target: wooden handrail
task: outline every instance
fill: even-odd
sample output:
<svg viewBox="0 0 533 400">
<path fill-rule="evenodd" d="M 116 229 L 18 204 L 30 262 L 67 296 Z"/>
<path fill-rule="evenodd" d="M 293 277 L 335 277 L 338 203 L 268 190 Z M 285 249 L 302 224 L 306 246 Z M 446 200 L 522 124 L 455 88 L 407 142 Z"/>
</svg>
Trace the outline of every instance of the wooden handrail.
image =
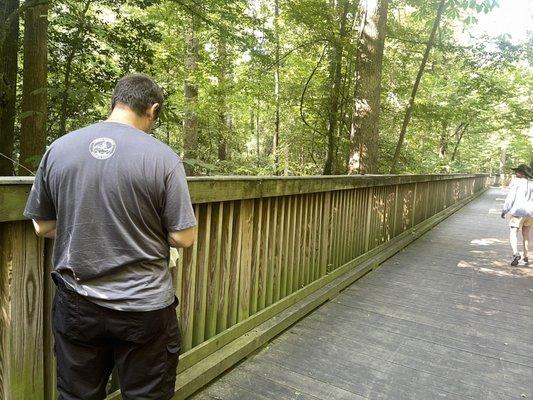
<svg viewBox="0 0 533 400">
<path fill-rule="evenodd" d="M 428 174 L 424 175 L 350 175 L 293 177 L 262 176 L 226 176 L 204 177 L 188 177 L 187 180 L 192 201 L 197 204 L 202 203 L 237 200 L 322 192 L 359 188 L 418 183 L 448 180 L 467 179 L 478 177 L 488 177 L 488 174 Z M 34 178 L 30 177 L 0 177 L 0 222 L 9 221 L 24 220 L 22 212 Z"/>
</svg>

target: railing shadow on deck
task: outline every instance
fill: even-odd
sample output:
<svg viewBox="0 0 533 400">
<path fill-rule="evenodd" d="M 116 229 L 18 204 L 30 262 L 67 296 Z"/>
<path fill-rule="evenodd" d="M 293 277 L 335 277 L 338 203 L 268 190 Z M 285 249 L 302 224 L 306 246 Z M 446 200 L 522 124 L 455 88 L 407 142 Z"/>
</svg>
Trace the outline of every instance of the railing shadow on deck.
<svg viewBox="0 0 533 400">
<path fill-rule="evenodd" d="M 349 263 L 411 230 L 451 206 L 468 199 L 488 187 L 491 178 L 486 174 L 458 175 L 381 175 L 283 178 L 275 177 L 221 177 L 189 178 L 189 187 L 199 225 L 197 240 L 191 249 L 171 252 L 170 267 L 180 305 L 178 312 L 183 338 L 179 372 L 183 373 L 221 348 L 331 281 L 335 271 L 349 267 Z M 36 237 L 31 223 L 21 216 L 32 182 L 31 178 L 0 178 L 0 398 L 9 399 L 55 399 L 55 365 L 50 318 L 54 287 L 50 278 L 52 243 Z M 202 383 L 196 379 L 191 387 L 179 393 L 190 393 Z M 111 395 L 111 399 L 121 398 L 118 392 Z"/>
</svg>

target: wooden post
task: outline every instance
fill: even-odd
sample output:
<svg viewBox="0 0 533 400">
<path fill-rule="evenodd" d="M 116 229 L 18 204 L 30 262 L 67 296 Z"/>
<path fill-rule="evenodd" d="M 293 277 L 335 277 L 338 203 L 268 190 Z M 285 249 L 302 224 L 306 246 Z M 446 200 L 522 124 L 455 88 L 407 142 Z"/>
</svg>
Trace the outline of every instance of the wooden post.
<svg viewBox="0 0 533 400">
<path fill-rule="evenodd" d="M 291 198 L 292 197 L 288 196 L 284 198 L 284 220 L 283 218 L 284 226 L 284 232 L 282 244 L 281 276 L 281 285 L 280 298 L 283 298 L 287 296 L 287 283 L 289 271 L 289 254 L 293 248 L 289 247 L 290 233 L 290 220 L 291 214 L 290 210 Z"/>
<path fill-rule="evenodd" d="M 225 209 L 222 227 L 222 235 L 220 240 L 222 245 L 221 254 L 221 283 L 219 286 L 218 305 L 217 328 L 217 333 L 219 333 L 227 328 L 229 307 L 229 296 L 230 276 L 232 260 L 232 247 L 233 237 L 234 215 L 234 202 L 232 201 L 225 205 L 224 209 Z"/>
<path fill-rule="evenodd" d="M 175 294 L 181 304 L 183 285 L 183 270 L 184 250 L 184 248 L 177 249 L 177 254 L 175 254 L 176 259 L 175 263 L 176 273 Z M 181 305 L 176 310 L 177 316 L 179 322 L 181 319 Z"/>
<path fill-rule="evenodd" d="M 276 265 L 275 260 L 275 251 L 277 240 L 277 236 L 278 208 L 278 203 L 279 199 L 276 196 L 270 203 L 271 210 L 273 208 L 273 213 L 271 212 L 270 228 L 268 233 L 270 240 L 270 244 L 267 249 L 267 267 L 266 306 L 270 306 L 273 302 L 274 294 L 274 289 L 275 269 Z"/>
<path fill-rule="evenodd" d="M 296 251 L 295 247 L 297 244 L 296 230 L 297 220 L 297 214 L 298 196 L 294 195 L 296 196 L 291 196 L 290 214 L 290 218 L 291 228 L 289 242 L 290 256 L 288 261 L 289 265 L 288 273 L 287 286 L 287 294 L 293 293 L 295 285 L 294 283 L 295 275 L 295 271 L 297 270 L 296 259 L 295 255 Z"/>
<path fill-rule="evenodd" d="M 259 284 L 258 305 L 257 309 L 260 310 L 264 309 L 266 305 L 267 280 L 269 261 L 269 252 L 268 254 L 270 239 L 270 221 L 271 197 L 263 200 L 262 222 L 261 227 L 261 238 L 262 236 L 261 245 L 259 273 Z"/>
<path fill-rule="evenodd" d="M 397 229 L 398 219 L 401 225 L 402 221 L 402 215 L 398 218 L 399 197 L 399 185 L 396 185 L 395 188 L 394 208 L 393 217 L 393 228 L 392 226 L 393 237 L 397 235 Z M 403 189 L 402 191 L 402 200 L 403 198 Z"/>
<path fill-rule="evenodd" d="M 368 197 L 366 214 L 365 237 L 365 252 L 369 251 L 370 247 L 371 222 L 372 220 L 372 213 L 374 205 L 373 198 L 373 188 L 368 188 Z"/>
<path fill-rule="evenodd" d="M 357 195 L 357 240 L 357 247 L 356 256 L 363 254 L 365 245 L 365 234 L 366 212 L 366 208 L 365 204 L 366 202 L 365 189 L 356 189 Z"/>
<path fill-rule="evenodd" d="M 217 330 L 218 302 L 218 295 L 221 282 L 221 261 L 222 239 L 223 207 L 223 202 L 213 205 L 212 218 L 212 225 L 205 228 L 211 230 L 211 236 L 208 261 L 208 284 L 206 312 L 206 316 L 205 339 L 208 339 L 215 335 Z"/>
<path fill-rule="evenodd" d="M 256 312 L 258 307 L 259 285 L 260 278 L 259 269 L 261 258 L 261 243 L 263 239 L 262 232 L 263 199 L 257 199 L 254 208 L 254 225 L 253 232 L 254 236 L 252 252 L 252 282 L 250 304 L 250 315 L 252 315 Z"/>
<path fill-rule="evenodd" d="M 356 230 L 357 222 L 357 190 L 353 188 L 350 192 L 350 209 L 351 207 L 350 214 L 350 247 L 349 258 L 353 260 L 356 256 L 356 242 L 357 228 Z"/>
<path fill-rule="evenodd" d="M 319 259 L 320 237 L 319 232 L 320 226 L 320 198 L 321 200 L 320 194 L 314 194 L 314 219 L 312 229 L 313 234 L 312 247 L 312 257 L 313 261 L 312 278 L 312 282 L 319 278 L 319 266 L 320 264 Z"/>
<path fill-rule="evenodd" d="M 299 285 L 301 274 L 301 249 L 302 227 L 302 221 L 303 199 L 304 195 L 300 195 L 296 197 L 297 211 L 296 226 L 295 245 L 295 249 L 296 253 L 295 257 L 294 268 L 293 291 L 297 291 L 300 287 Z"/>
<path fill-rule="evenodd" d="M 239 266 L 239 293 L 237 323 L 247 318 L 250 314 L 250 300 L 251 278 L 252 255 L 253 241 L 253 228 L 254 206 L 254 200 L 244 200 L 241 206 L 241 254 Z"/>
<path fill-rule="evenodd" d="M 239 201 L 236 205 L 234 212 L 233 229 L 233 239 L 231 243 L 231 258 L 229 280 L 229 290 L 228 294 L 229 302 L 228 319 L 227 326 L 228 328 L 236 324 L 238 319 L 238 310 L 240 275 L 242 231 L 242 222 L 243 212 L 242 210 L 244 201 Z"/>
<path fill-rule="evenodd" d="M 207 290 L 209 271 L 209 256 L 211 233 L 211 226 L 212 204 L 208 203 L 207 205 L 202 205 L 202 210 L 206 209 L 200 216 L 198 223 L 199 238 L 198 247 L 197 279 L 196 284 L 196 291 L 194 312 L 195 312 L 194 318 L 193 345 L 196 345 L 204 341 L 205 337 L 206 312 L 207 306 Z"/>
<path fill-rule="evenodd" d="M 340 232 L 340 242 L 338 267 L 342 266 L 346 262 L 347 242 L 347 232 L 348 228 L 347 219 L 347 191 L 343 190 L 341 193 L 341 203 L 339 216 L 340 218 L 339 224 Z"/>
<path fill-rule="evenodd" d="M 44 356 L 43 358 L 45 399 L 50 400 L 57 398 L 56 371 L 56 363 L 54 351 L 54 342 L 52 328 L 52 309 L 56 288 L 51 276 L 53 269 L 53 250 L 54 242 L 46 239 L 44 253 L 44 268 L 43 285 L 44 289 L 43 298 L 43 308 L 44 312 L 43 325 L 43 334 Z"/>
<path fill-rule="evenodd" d="M 0 223 L 0 399 L 8 399 L 8 392 L 10 385 L 9 373 L 10 371 L 9 344 L 10 318 L 11 320 L 10 303 L 10 292 L 9 277 L 11 269 L 12 247 L 12 226 L 17 223 L 10 222 L 6 223 Z"/>
<path fill-rule="evenodd" d="M 33 226 L 30 221 L 21 221 L 13 224 L 12 237 L 12 268 L 11 293 L 16 294 L 11 296 L 11 324 L 9 332 L 9 385 L 7 398 L 44 400 L 43 323 L 43 308 L 44 246 L 44 240 L 39 238 L 35 234 Z"/>
<path fill-rule="evenodd" d="M 320 262 L 320 276 L 324 277 L 329 269 L 328 266 L 330 258 L 329 257 L 329 251 L 331 240 L 330 236 L 331 218 L 331 192 L 324 193 L 324 199 L 322 211 L 323 219 L 322 218 L 321 239 Z"/>
<path fill-rule="evenodd" d="M 302 249 L 301 266 L 301 274 L 299 282 L 299 288 L 303 287 L 307 284 L 308 280 L 309 266 L 309 262 L 308 239 L 308 235 L 309 207 L 309 203 L 310 195 L 304 195 L 302 199 L 304 211 L 303 210 L 302 229 L 302 239 L 301 245 Z"/>
<path fill-rule="evenodd" d="M 428 212 L 429 206 L 430 200 L 429 202 L 430 196 L 431 182 L 427 182 L 425 185 L 426 189 L 425 193 L 425 197 L 424 201 L 425 205 L 425 209 L 424 218 L 421 220 L 424 220 L 428 218 Z"/>
<path fill-rule="evenodd" d="M 417 197 L 417 193 L 418 183 L 415 183 L 414 185 L 414 189 L 412 211 L 412 215 L 413 215 L 411 227 L 414 227 L 417 223 L 417 217 L 416 213 L 417 209 L 417 202 L 418 204 Z"/>
<path fill-rule="evenodd" d="M 184 276 L 180 311 L 181 317 L 180 321 L 182 333 L 182 342 L 183 352 L 191 349 L 193 345 L 194 313 L 195 302 L 196 280 L 197 249 L 198 245 L 198 231 L 197 229 L 194 243 L 192 247 L 185 250 L 184 252 L 183 269 L 183 276 Z M 197 221 L 199 221 L 199 206 L 195 204 L 195 216 Z"/>
<path fill-rule="evenodd" d="M 275 237 L 275 256 L 274 283 L 273 302 L 277 302 L 280 298 L 281 292 L 281 288 L 283 264 L 282 260 L 283 258 L 284 233 L 285 221 L 285 205 L 286 197 L 280 197 L 278 204 L 278 214 L 277 231 Z"/>
</svg>

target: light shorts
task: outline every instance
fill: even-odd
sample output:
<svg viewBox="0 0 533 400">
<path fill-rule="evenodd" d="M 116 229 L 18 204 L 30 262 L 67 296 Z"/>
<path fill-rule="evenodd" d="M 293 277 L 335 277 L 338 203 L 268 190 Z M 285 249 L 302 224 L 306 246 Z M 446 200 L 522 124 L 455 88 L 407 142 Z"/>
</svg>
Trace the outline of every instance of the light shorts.
<svg viewBox="0 0 533 400">
<path fill-rule="evenodd" d="M 524 226 L 533 226 L 533 217 L 519 217 L 511 216 L 510 223 L 509 221 L 509 226 L 512 228 L 517 228 L 521 229 Z"/>
</svg>

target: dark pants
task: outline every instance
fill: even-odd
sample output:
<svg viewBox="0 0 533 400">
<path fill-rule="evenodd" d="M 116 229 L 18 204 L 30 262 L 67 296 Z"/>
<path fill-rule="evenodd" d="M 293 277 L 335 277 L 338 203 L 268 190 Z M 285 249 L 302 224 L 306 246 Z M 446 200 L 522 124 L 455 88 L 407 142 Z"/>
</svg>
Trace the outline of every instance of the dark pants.
<svg viewBox="0 0 533 400">
<path fill-rule="evenodd" d="M 102 400 L 106 397 L 105 388 L 113 368 L 117 366 L 122 396 L 124 400 L 166 400 L 173 398 L 180 347 L 180 337 L 176 313 L 177 298 L 174 304 L 163 309 L 145 312 L 129 312 L 113 310 L 96 305 L 76 293 L 65 288 L 63 283 L 59 283 L 53 306 L 53 329 L 55 340 L 55 351 L 57 358 L 57 384 L 60 400 Z"/>
</svg>

